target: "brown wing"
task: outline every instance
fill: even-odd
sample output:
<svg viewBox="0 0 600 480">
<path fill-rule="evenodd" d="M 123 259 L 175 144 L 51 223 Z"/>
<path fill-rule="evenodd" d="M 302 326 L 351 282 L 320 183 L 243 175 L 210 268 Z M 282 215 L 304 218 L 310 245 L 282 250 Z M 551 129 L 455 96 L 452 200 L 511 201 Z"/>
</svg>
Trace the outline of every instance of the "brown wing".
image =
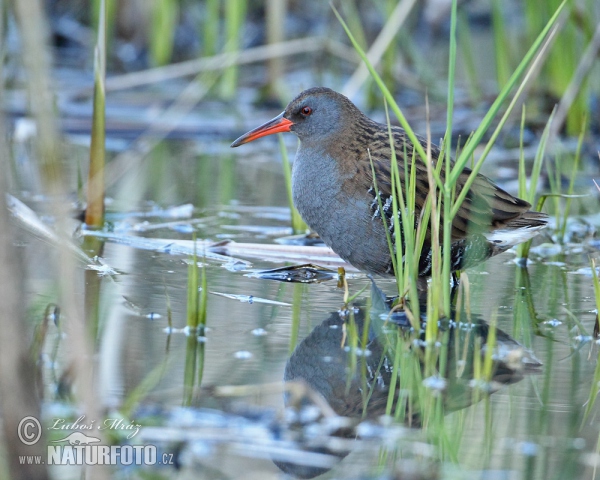
<svg viewBox="0 0 600 480">
<path fill-rule="evenodd" d="M 519 217 L 530 209 L 530 204 L 507 193 L 483 175 L 478 174 L 452 223 L 452 242 L 464 238 L 469 234 L 486 232 L 503 227 L 506 223 Z M 384 207 L 384 212 L 390 226 L 393 209 L 385 206 L 386 201 L 392 194 L 390 168 L 390 160 L 391 154 L 386 127 L 375 132 L 371 131 L 368 153 L 364 152 L 356 167 L 356 171 L 362 170 L 363 175 L 358 176 L 369 183 L 359 187 L 370 191 L 374 198 L 372 208 L 375 214 L 378 209 L 373 185 L 369 153 L 375 167 L 377 184 Z M 426 167 L 420 158 L 415 158 L 416 174 L 416 211 L 414 217 L 417 223 L 429 192 L 429 186 Z M 413 153 L 413 146 L 403 129 L 393 128 L 394 142 L 402 185 L 404 185 L 404 155 L 408 155 L 410 165 Z M 460 193 L 471 173 L 471 169 L 465 168 L 457 180 L 456 196 Z M 439 148 L 432 144 L 431 151 L 433 162 L 436 163 L 440 154 Z M 421 137 L 417 137 L 426 150 L 428 141 Z M 444 176 L 443 171 L 441 175 L 443 182 Z"/>
<path fill-rule="evenodd" d="M 478 174 L 473 183 L 453 222 L 453 236 L 464 237 L 468 228 L 469 233 L 480 233 L 504 227 L 508 222 L 521 216 L 532 207 L 529 203 L 513 196 L 496 185 L 485 176 Z M 471 169 L 465 168 L 459 177 L 457 183 L 457 196 L 471 174 Z"/>
</svg>

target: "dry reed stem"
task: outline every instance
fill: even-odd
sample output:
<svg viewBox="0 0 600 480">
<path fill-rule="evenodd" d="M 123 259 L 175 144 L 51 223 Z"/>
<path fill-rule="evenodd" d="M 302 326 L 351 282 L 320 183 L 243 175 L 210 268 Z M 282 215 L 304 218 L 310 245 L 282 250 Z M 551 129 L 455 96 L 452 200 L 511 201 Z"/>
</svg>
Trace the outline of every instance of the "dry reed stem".
<svg viewBox="0 0 600 480">
<path fill-rule="evenodd" d="M 234 65 L 241 65 L 254 63 L 281 57 L 305 53 L 324 51 L 348 61 L 359 62 L 358 56 L 351 48 L 337 41 L 321 37 L 309 37 L 244 50 L 237 52 L 225 53 L 164 66 L 112 77 L 106 80 L 106 91 L 111 91 L 127 89 L 193 75 L 208 71 L 218 71 Z M 82 95 L 81 91 L 76 95 Z M 92 91 L 88 89 L 87 94 Z"/>
</svg>

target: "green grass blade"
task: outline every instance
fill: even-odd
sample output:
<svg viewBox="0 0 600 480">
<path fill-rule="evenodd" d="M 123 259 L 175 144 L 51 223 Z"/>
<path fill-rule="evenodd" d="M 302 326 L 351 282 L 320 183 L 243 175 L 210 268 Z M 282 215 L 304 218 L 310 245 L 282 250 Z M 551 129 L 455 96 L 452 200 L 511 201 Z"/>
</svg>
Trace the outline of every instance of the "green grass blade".
<svg viewBox="0 0 600 480">
<path fill-rule="evenodd" d="M 457 0 L 453 0 L 452 4 L 450 37 L 449 56 L 448 83 L 447 118 L 447 124 L 444 143 L 445 155 L 445 179 L 443 193 L 443 206 L 444 210 L 443 223 L 443 244 L 442 267 L 442 276 L 441 280 L 443 291 L 443 306 L 445 315 L 450 315 L 450 284 L 449 280 L 451 272 L 451 237 L 453 218 L 451 211 L 454 184 L 451 180 L 452 162 L 451 156 L 452 146 L 452 128 L 454 97 L 454 86 L 456 59 L 456 35 L 457 13 Z M 440 238 L 435 238 L 433 242 L 438 242 Z M 432 320 L 437 323 L 437 317 Z"/>
<path fill-rule="evenodd" d="M 563 215 L 562 224 L 560 231 L 559 237 L 562 243 L 566 232 L 567 223 L 569 216 L 575 182 L 579 168 L 579 164 L 581 155 L 581 150 L 586 131 L 587 131 L 587 118 L 585 118 L 582 124 L 572 168 L 570 174 L 570 180 L 567 192 Z"/>
<path fill-rule="evenodd" d="M 529 183 L 529 187 L 528 191 L 525 185 L 522 186 L 523 191 L 521 191 L 521 185 L 519 192 L 522 198 L 528 201 L 531 205 L 535 205 L 535 198 L 538 184 L 541 173 L 542 165 L 551 127 L 556 109 L 554 109 L 550 116 L 542 134 L 535 156 Z M 530 240 L 517 246 L 517 257 L 520 258 L 527 259 L 532 241 Z M 524 173 L 520 171 L 520 183 L 525 182 Z M 524 172 L 524 166 L 522 168 Z"/>
<path fill-rule="evenodd" d="M 519 183 L 518 194 L 520 198 L 525 199 L 527 192 L 527 181 L 525 164 L 524 147 L 524 135 L 525 127 L 526 111 L 526 107 L 523 103 L 522 110 L 520 128 L 519 151 L 520 151 L 519 160 L 519 166 L 518 181 Z"/>
<path fill-rule="evenodd" d="M 194 252 L 188 263 L 187 303 L 187 325 L 190 330 L 194 330 L 198 327 L 199 313 L 199 300 L 198 271 L 195 237 L 194 240 Z"/>
</svg>

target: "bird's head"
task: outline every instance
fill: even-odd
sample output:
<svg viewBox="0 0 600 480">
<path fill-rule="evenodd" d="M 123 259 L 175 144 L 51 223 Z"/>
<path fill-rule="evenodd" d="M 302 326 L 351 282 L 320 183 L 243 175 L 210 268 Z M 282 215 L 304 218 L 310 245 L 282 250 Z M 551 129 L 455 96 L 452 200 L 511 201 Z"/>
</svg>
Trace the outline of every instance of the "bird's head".
<svg viewBox="0 0 600 480">
<path fill-rule="evenodd" d="M 346 97 L 328 88 L 322 87 L 315 87 L 302 92 L 288 104 L 284 112 L 276 117 L 242 136 L 232 143 L 231 147 L 235 147 L 255 140 L 261 137 L 282 132 L 294 132 L 301 141 L 322 142 L 335 139 L 336 135 L 343 131 L 345 124 L 357 116 L 362 114 L 354 104 Z"/>
</svg>

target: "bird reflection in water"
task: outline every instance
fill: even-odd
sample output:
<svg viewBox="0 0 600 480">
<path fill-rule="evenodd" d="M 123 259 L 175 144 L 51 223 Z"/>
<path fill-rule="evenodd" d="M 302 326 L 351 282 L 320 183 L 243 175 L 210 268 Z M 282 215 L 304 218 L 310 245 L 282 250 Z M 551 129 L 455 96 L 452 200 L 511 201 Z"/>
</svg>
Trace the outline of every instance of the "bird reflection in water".
<svg viewBox="0 0 600 480">
<path fill-rule="evenodd" d="M 425 378 L 424 346 L 425 332 L 414 333 L 404 312 L 389 314 L 389 304 L 380 290 L 372 284 L 370 315 L 366 315 L 364 308 L 353 307 L 333 313 L 318 326 L 298 345 L 288 361 L 285 370 L 287 419 L 301 453 L 289 459 L 275 459 L 277 466 L 287 473 L 300 478 L 312 478 L 325 472 L 351 451 L 353 441 L 367 431 L 367 425 L 381 425 L 385 414 L 394 374 L 393 368 L 396 345 L 402 345 L 402 354 L 414 358 L 418 372 L 407 387 L 401 376 L 395 379 L 393 407 L 386 412 L 403 419 L 406 426 L 421 427 L 424 411 L 407 392 L 412 388 L 424 387 L 432 394 L 431 398 L 440 400 L 444 414 L 465 408 L 505 385 L 520 381 L 524 374 L 539 371 L 542 363 L 531 352 L 503 331 L 496 328 L 492 375 L 488 382 L 476 377 L 475 371 L 483 365 L 491 327 L 480 318 L 472 315 L 470 323 L 464 316 L 462 322 L 440 320 L 440 340 L 435 349 L 438 356 L 434 368 L 438 373 Z M 328 460 L 322 465 L 312 464 L 308 458 L 314 453 L 327 454 L 319 456 Z M 445 365 L 443 373 L 438 371 L 440 365 Z M 366 344 L 361 348 L 361 339 L 366 339 Z"/>
</svg>

